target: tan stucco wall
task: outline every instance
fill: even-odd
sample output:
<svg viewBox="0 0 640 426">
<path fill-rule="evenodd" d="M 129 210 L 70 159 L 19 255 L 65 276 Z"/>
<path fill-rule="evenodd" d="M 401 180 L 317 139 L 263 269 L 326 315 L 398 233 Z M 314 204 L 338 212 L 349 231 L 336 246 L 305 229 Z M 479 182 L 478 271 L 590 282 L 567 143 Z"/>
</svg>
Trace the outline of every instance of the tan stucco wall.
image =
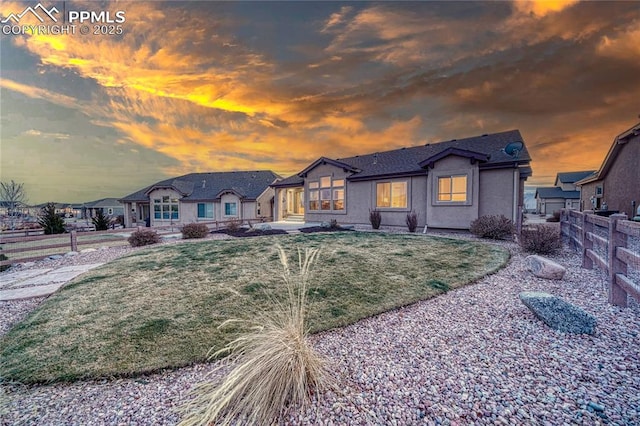
<svg viewBox="0 0 640 426">
<path fill-rule="evenodd" d="M 471 221 L 478 217 L 479 207 L 479 171 L 477 163 L 471 164 L 469 159 L 455 156 L 449 156 L 436 163 L 434 168 L 429 170 L 427 188 L 429 204 L 427 210 L 427 225 L 430 227 L 460 229 L 468 229 Z M 460 175 L 467 174 L 467 201 L 464 203 L 446 203 L 437 201 L 437 193 L 438 177 L 450 175 Z"/>
<path fill-rule="evenodd" d="M 275 190 L 269 186 L 257 199 L 255 208 L 256 210 L 255 214 L 257 218 L 268 218 L 272 217 L 274 213 L 272 212 L 271 202 L 275 194 Z M 258 214 L 258 209 L 260 210 L 260 214 Z"/>
<path fill-rule="evenodd" d="M 243 212 L 242 207 L 240 203 L 239 197 L 234 194 L 228 193 L 222 195 L 220 201 L 219 216 L 217 215 L 215 216 L 220 218 L 216 220 L 229 220 L 235 218 L 245 218 L 241 216 Z M 236 215 L 228 215 L 230 216 L 225 215 L 225 204 L 228 203 L 234 203 L 234 201 L 237 205 Z"/>
</svg>

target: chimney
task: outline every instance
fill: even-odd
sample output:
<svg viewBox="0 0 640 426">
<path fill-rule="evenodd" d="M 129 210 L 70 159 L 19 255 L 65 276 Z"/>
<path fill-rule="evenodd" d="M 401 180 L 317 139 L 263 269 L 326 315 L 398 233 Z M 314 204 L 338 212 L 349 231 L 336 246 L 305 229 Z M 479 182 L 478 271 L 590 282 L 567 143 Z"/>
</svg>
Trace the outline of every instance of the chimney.
<svg viewBox="0 0 640 426">
<path fill-rule="evenodd" d="M 206 184 L 206 180 L 202 180 L 202 188 L 205 188 Z"/>
</svg>

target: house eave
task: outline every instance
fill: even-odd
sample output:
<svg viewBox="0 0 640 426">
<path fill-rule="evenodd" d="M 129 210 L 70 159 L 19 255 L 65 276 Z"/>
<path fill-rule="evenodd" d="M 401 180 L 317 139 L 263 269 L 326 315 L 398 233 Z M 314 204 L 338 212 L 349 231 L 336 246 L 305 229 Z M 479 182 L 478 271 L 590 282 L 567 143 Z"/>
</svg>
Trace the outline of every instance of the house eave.
<svg viewBox="0 0 640 426">
<path fill-rule="evenodd" d="M 407 177 L 421 176 L 425 176 L 428 174 L 424 169 L 419 171 L 415 171 L 400 173 L 390 173 L 384 174 L 363 176 L 361 177 L 356 176 L 346 177 L 347 181 L 370 181 L 384 179 L 402 178 Z"/>
</svg>

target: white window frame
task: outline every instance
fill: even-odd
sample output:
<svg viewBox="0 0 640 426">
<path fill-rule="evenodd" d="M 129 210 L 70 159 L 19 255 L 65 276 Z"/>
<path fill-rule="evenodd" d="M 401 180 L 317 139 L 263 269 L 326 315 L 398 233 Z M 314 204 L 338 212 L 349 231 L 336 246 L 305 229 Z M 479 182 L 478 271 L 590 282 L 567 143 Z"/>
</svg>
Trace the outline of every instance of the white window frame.
<svg viewBox="0 0 640 426">
<path fill-rule="evenodd" d="M 212 202 L 199 202 L 196 206 L 196 216 L 198 220 L 201 220 L 214 219 L 215 215 L 214 207 L 214 203 Z M 200 205 L 204 205 L 204 216 L 200 216 Z M 210 216 L 207 215 L 207 206 L 210 206 Z"/>
<path fill-rule="evenodd" d="M 229 202 L 225 202 L 224 205 L 224 216 L 227 217 L 238 217 L 238 203 L 235 201 L 231 201 Z M 227 206 L 230 206 L 233 205 L 235 206 L 235 213 L 228 214 L 227 211 Z"/>
<path fill-rule="evenodd" d="M 322 176 L 307 183 L 308 198 L 307 207 L 310 212 L 337 214 L 346 214 L 346 180 L 344 177 L 336 178 L 329 176 Z M 336 201 L 342 201 L 342 209 L 336 208 Z M 323 200 L 327 203 L 328 208 L 323 208 Z M 317 208 L 312 208 L 312 203 L 317 203 Z M 337 198 L 338 194 L 342 194 L 342 198 Z"/>
<path fill-rule="evenodd" d="M 152 203 L 153 209 L 154 220 L 165 221 L 169 221 L 180 220 L 179 205 L 179 201 L 177 198 L 173 198 L 169 195 L 163 195 L 158 198 L 154 198 Z M 169 213 L 165 219 L 165 211 Z M 160 215 L 160 218 L 156 217 L 156 213 Z M 156 207 L 159 207 L 159 211 L 156 211 Z"/>
<path fill-rule="evenodd" d="M 409 198 L 410 188 L 409 181 L 405 179 L 402 180 L 392 180 L 376 181 L 375 184 L 374 194 L 375 200 L 375 208 L 379 210 L 391 210 L 395 211 L 402 210 L 409 210 Z M 404 205 L 394 205 L 394 184 L 396 188 L 398 184 L 403 184 L 404 188 Z M 380 201 L 378 198 L 378 192 L 379 185 L 389 185 L 389 197 L 388 204 Z"/>
</svg>

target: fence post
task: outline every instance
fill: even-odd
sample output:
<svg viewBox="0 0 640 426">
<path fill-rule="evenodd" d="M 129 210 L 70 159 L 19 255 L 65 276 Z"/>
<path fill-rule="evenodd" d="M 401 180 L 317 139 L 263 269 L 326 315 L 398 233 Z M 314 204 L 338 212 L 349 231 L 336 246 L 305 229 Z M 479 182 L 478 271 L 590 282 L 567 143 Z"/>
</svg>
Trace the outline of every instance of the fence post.
<svg viewBox="0 0 640 426">
<path fill-rule="evenodd" d="M 571 246 L 570 241 L 571 232 L 570 231 L 570 224 L 568 215 L 566 209 L 561 209 L 560 218 L 560 235 L 562 243 Z M 569 229 L 566 229 L 568 225 Z"/>
<path fill-rule="evenodd" d="M 593 262 L 591 258 L 590 259 L 586 251 L 593 248 L 593 242 L 587 238 L 587 234 L 593 231 L 594 224 L 589 221 L 589 216 L 586 214 L 584 214 L 582 219 L 583 223 L 580 237 L 582 241 L 582 268 L 587 269 L 593 269 Z"/>
<path fill-rule="evenodd" d="M 616 255 L 617 247 L 621 247 L 626 248 L 627 242 L 627 235 L 616 230 L 617 221 L 627 219 L 626 214 L 614 214 L 609 217 L 608 230 L 608 246 L 609 286 L 609 303 L 618 306 L 627 307 L 627 292 L 616 283 L 616 274 L 620 273 L 626 275 L 627 271 L 627 267 L 625 263 L 618 259 Z"/>
<path fill-rule="evenodd" d="M 76 230 L 72 230 L 70 234 L 71 246 L 71 251 L 77 251 L 77 232 Z"/>
</svg>

